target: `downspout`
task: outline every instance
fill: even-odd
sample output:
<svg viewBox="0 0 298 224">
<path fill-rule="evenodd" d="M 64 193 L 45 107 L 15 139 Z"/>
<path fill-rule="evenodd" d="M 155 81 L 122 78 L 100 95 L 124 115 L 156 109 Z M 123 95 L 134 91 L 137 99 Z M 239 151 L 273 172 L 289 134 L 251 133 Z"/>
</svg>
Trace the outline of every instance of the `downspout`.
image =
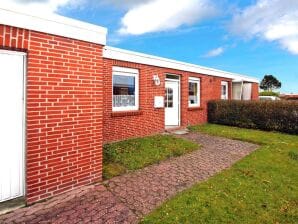
<svg viewBox="0 0 298 224">
<path fill-rule="evenodd" d="M 245 81 L 241 80 L 241 89 L 240 96 L 240 100 L 243 100 L 243 88 L 244 82 Z"/>
</svg>

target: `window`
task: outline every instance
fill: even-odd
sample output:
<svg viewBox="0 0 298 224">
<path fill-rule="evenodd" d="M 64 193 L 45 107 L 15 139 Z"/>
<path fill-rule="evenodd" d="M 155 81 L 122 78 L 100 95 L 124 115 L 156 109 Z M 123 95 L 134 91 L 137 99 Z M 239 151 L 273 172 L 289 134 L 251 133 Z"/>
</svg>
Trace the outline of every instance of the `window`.
<svg viewBox="0 0 298 224">
<path fill-rule="evenodd" d="M 179 75 L 170 74 L 166 74 L 166 79 L 170 79 L 179 80 L 180 79 Z"/>
<path fill-rule="evenodd" d="M 199 107 L 200 105 L 200 79 L 198 78 L 189 78 L 189 100 L 188 98 L 189 103 L 189 107 Z"/>
<path fill-rule="evenodd" d="M 173 108 L 173 89 L 171 88 L 166 88 L 165 91 L 165 108 Z"/>
<path fill-rule="evenodd" d="M 113 84 L 113 111 L 119 111 L 138 110 L 139 108 L 139 74 L 137 69 L 133 69 L 120 67 L 113 67 L 113 76 L 112 80 Z"/>
<path fill-rule="evenodd" d="M 224 81 L 222 81 L 221 84 L 221 99 L 226 100 L 228 99 L 228 82 Z"/>
</svg>

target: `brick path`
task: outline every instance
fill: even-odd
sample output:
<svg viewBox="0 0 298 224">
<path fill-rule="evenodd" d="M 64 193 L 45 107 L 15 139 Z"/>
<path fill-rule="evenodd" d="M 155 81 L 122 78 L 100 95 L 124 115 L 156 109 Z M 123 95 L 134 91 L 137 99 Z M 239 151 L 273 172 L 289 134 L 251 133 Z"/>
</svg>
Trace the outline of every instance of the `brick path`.
<svg viewBox="0 0 298 224">
<path fill-rule="evenodd" d="M 0 223 L 104 223 L 135 223 L 143 216 L 147 214 L 166 200 L 183 190 L 198 182 L 205 180 L 221 170 L 229 167 L 237 161 L 255 150 L 257 146 L 253 144 L 218 137 L 214 137 L 203 134 L 190 133 L 183 136 L 199 143 L 203 146 L 201 149 L 177 158 L 170 159 L 162 163 L 150 166 L 138 171 L 129 173 L 122 176 L 113 178 L 102 185 L 94 185 L 81 188 L 53 198 L 45 202 L 39 203 L 29 207 L 18 209 L 13 212 L 0 217 Z"/>
</svg>

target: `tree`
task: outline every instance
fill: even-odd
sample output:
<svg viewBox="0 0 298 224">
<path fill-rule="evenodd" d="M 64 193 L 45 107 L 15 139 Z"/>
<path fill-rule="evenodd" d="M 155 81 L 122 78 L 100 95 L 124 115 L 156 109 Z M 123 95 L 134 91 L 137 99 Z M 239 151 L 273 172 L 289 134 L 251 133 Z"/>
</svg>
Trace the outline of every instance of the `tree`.
<svg viewBox="0 0 298 224">
<path fill-rule="evenodd" d="M 277 89 L 281 88 L 281 83 L 277 78 L 272 75 L 265 75 L 263 79 L 260 84 L 260 88 L 264 90 L 265 91 L 272 91 L 273 89 Z"/>
</svg>

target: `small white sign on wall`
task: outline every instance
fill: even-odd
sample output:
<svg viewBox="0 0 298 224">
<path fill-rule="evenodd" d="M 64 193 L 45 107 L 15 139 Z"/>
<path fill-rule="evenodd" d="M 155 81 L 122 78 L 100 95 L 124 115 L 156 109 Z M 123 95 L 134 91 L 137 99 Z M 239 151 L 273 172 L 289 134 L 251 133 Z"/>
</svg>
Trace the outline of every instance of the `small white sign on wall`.
<svg viewBox="0 0 298 224">
<path fill-rule="evenodd" d="M 164 97 L 162 96 L 155 96 L 154 99 L 154 108 L 163 108 L 164 106 Z"/>
</svg>

